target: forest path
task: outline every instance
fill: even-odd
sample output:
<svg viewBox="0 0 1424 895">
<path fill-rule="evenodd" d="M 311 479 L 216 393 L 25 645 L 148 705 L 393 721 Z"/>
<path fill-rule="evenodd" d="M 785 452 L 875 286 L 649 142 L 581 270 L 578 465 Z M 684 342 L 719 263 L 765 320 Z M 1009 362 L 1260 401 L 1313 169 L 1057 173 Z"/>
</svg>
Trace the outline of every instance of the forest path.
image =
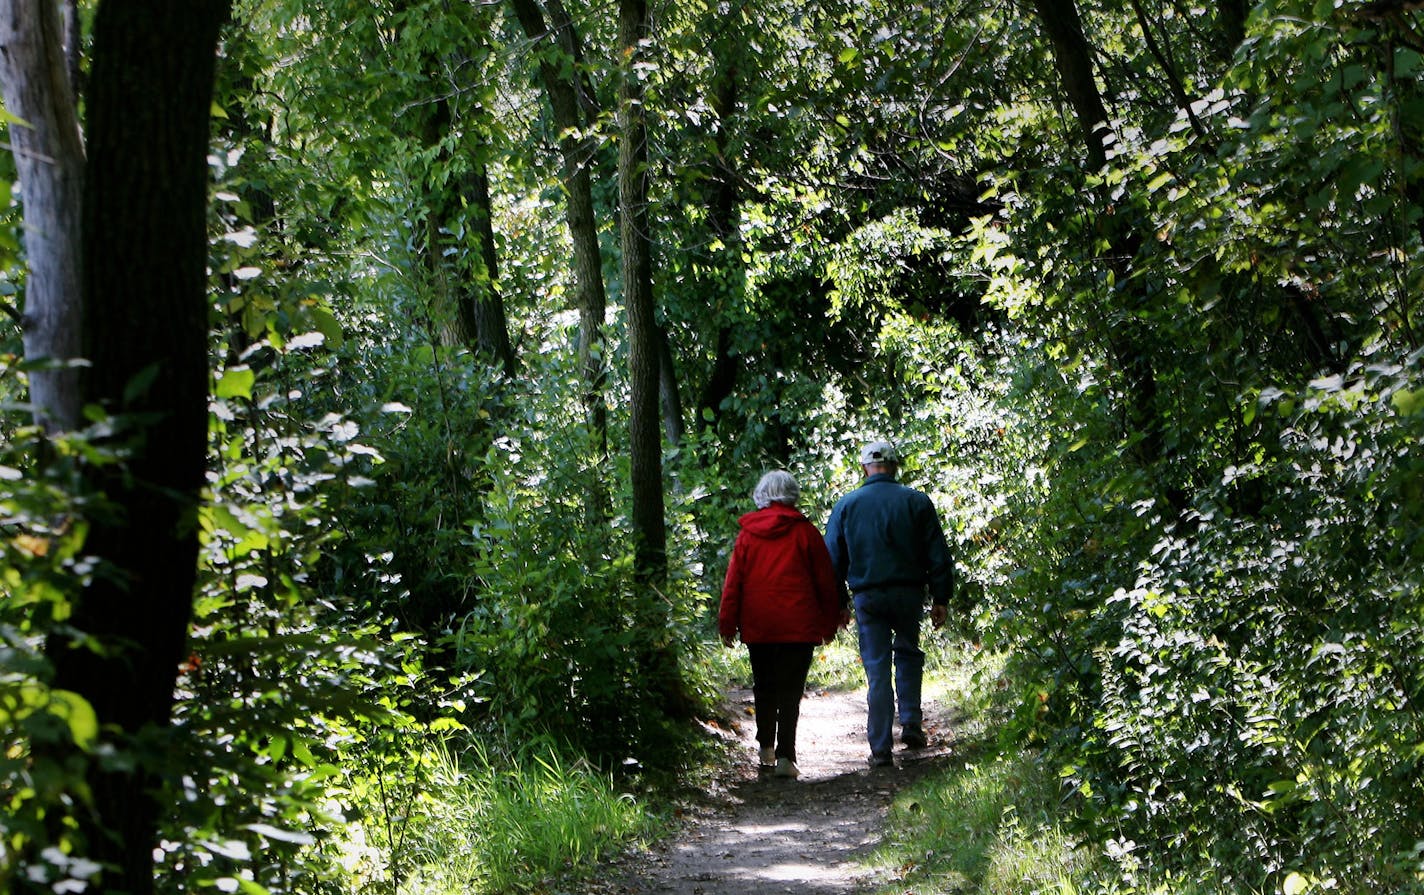
<svg viewBox="0 0 1424 895">
<path fill-rule="evenodd" d="M 797 742 L 801 775 L 797 780 L 779 779 L 757 769 L 750 690 L 732 690 L 728 695 L 730 712 L 737 719 L 729 736 L 735 737 L 743 756 L 710 786 L 705 798 L 690 809 L 682 831 L 650 850 L 629 855 L 591 891 L 621 895 L 676 893 L 680 895 L 769 895 L 794 892 L 827 895 L 868 892 L 892 880 L 862 863 L 883 839 L 885 816 L 897 792 L 948 761 L 953 743 L 950 722 L 941 706 L 925 698 L 925 728 L 931 743 L 925 750 L 909 751 L 897 746 L 894 768 L 870 769 L 867 765 L 868 747 L 864 737 L 865 693 L 863 689 L 817 693 L 804 698 Z"/>
</svg>

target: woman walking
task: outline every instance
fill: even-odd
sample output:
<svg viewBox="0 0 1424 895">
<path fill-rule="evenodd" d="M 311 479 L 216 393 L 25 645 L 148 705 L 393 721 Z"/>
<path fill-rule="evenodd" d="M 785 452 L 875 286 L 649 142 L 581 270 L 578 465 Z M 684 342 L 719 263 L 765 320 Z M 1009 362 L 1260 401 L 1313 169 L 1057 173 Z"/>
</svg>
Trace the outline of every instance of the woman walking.
<svg viewBox="0 0 1424 895">
<path fill-rule="evenodd" d="M 832 641 L 841 616 L 841 599 L 830 558 L 821 533 L 796 507 L 801 490 L 790 473 L 779 470 L 765 473 L 752 494 L 757 511 L 743 515 L 724 583 L 719 615 L 719 632 L 725 646 L 732 647 L 737 636 L 748 646 L 752 668 L 756 731 L 761 766 L 775 766 L 773 774 L 780 777 L 797 778 L 796 733 L 800 704 L 815 645 Z"/>
</svg>

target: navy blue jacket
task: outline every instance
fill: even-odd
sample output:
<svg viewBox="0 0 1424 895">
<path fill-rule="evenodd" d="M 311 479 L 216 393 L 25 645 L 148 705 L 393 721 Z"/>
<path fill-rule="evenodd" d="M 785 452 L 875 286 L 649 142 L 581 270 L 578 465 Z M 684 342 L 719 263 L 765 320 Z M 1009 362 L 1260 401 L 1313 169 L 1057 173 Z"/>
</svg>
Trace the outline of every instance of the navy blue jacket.
<svg viewBox="0 0 1424 895">
<path fill-rule="evenodd" d="M 858 488 L 842 497 L 833 508 L 824 538 L 838 579 L 846 582 L 852 594 L 866 591 L 903 590 L 923 595 L 927 589 L 934 605 L 947 605 L 953 592 L 953 563 L 935 506 L 927 495 L 901 484 L 886 472 L 868 476 Z"/>
</svg>

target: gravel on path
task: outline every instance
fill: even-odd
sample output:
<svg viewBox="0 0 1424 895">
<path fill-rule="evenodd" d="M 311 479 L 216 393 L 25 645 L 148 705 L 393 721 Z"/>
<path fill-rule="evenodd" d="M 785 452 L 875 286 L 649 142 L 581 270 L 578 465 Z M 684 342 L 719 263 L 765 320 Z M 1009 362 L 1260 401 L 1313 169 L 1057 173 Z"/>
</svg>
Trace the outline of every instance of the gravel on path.
<svg viewBox="0 0 1424 895">
<path fill-rule="evenodd" d="M 864 732 L 865 690 L 810 693 L 803 701 L 798 736 L 799 780 L 777 778 L 757 768 L 750 690 L 734 690 L 727 694 L 733 729 L 724 733 L 735 740 L 743 756 L 685 813 L 683 828 L 674 836 L 651 849 L 626 855 L 584 891 L 611 895 L 653 895 L 658 892 L 685 895 L 770 895 L 795 892 L 810 895 L 845 895 L 868 892 L 889 880 L 863 863 L 883 839 L 885 817 L 897 791 L 949 760 L 953 739 L 949 724 L 937 704 L 925 701 L 927 748 L 920 750 L 895 749 L 895 768 L 870 769 Z"/>
</svg>

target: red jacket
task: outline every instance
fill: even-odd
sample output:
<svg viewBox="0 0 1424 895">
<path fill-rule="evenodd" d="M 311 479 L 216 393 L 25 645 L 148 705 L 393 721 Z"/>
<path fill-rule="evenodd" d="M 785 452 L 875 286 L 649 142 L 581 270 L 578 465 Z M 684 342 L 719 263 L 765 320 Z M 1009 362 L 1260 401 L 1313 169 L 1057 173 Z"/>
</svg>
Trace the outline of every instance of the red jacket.
<svg viewBox="0 0 1424 895">
<path fill-rule="evenodd" d="M 744 643 L 824 643 L 833 638 L 839 622 L 840 599 L 829 554 L 819 530 L 796 509 L 775 502 L 765 509 L 743 515 L 725 579 L 719 615 L 719 634 L 728 639 L 739 632 Z"/>
</svg>

